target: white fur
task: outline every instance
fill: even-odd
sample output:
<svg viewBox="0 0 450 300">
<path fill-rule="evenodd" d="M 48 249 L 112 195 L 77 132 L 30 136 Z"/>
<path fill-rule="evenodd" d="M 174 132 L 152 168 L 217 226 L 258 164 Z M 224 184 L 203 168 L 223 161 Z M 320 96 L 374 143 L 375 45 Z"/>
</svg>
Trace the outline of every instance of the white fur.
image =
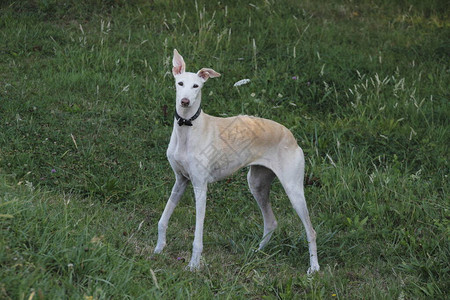
<svg viewBox="0 0 450 300">
<path fill-rule="evenodd" d="M 199 269 L 203 245 L 203 228 L 206 206 L 207 184 L 225 178 L 242 167 L 251 166 L 247 177 L 251 193 L 255 198 L 262 212 L 264 223 L 263 238 L 258 249 L 261 249 L 268 243 L 277 223 L 269 201 L 270 184 L 277 175 L 305 228 L 309 246 L 310 260 L 309 274 L 320 270 L 317 256 L 316 235 L 310 220 L 303 189 L 304 167 L 304 157 L 291 132 L 283 126 L 273 121 L 246 116 L 240 116 L 229 118 L 216 118 L 202 112 L 193 122 L 193 126 L 180 126 L 175 122 L 167 153 L 168 158 L 174 172 L 176 180 L 170 196 L 158 225 L 158 240 L 154 253 L 160 253 L 166 245 L 166 231 L 170 217 L 184 192 L 189 180 L 193 185 L 196 203 L 196 224 L 192 255 L 189 265 L 191 270 Z M 201 103 L 201 89 L 208 78 L 221 76 L 212 69 L 203 68 L 196 73 L 186 72 L 184 59 L 174 49 L 173 67 L 176 89 L 176 109 L 179 116 L 188 120 L 197 112 Z"/>
</svg>

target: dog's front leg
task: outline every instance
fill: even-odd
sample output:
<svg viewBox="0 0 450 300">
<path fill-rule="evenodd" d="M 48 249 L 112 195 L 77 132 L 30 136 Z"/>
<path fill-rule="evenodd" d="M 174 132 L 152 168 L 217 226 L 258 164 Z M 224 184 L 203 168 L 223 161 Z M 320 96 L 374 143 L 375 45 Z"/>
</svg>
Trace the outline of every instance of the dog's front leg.
<svg viewBox="0 0 450 300">
<path fill-rule="evenodd" d="M 176 206 L 180 200 L 186 188 L 188 181 L 183 175 L 176 174 L 176 181 L 172 189 L 172 191 L 163 213 L 158 223 L 158 239 L 157 244 L 154 250 L 154 253 L 160 253 L 166 245 L 166 232 L 169 220 Z"/>
<path fill-rule="evenodd" d="M 203 248 L 203 228 L 205 216 L 206 204 L 207 184 L 205 183 L 203 184 L 194 184 L 194 189 L 196 205 L 196 219 L 195 236 L 194 238 L 192 256 L 189 265 L 190 270 L 193 271 L 200 269 L 200 261 Z"/>
</svg>

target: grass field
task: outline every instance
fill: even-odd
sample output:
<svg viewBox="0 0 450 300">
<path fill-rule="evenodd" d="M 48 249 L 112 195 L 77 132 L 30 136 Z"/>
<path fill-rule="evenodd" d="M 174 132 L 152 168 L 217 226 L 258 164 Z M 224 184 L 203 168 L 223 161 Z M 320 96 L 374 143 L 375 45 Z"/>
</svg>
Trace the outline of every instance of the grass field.
<svg viewBox="0 0 450 300">
<path fill-rule="evenodd" d="M 8 0 L 0 3 L 0 299 L 245 299 L 445 299 L 450 291 L 449 118 L 449 73 L 450 33 L 449 8 L 446 1 L 324 1 L 192 1 Z M 203 111 L 215 116 L 254 115 L 279 121 L 292 131 L 306 155 L 306 196 L 317 238 L 320 272 L 309 278 L 306 274 L 309 258 L 304 230 L 278 181 L 273 184 L 271 199 L 279 225 L 265 251 L 254 253 L 262 234 L 262 216 L 246 185 L 246 169 L 209 188 L 205 225 L 203 270 L 193 274 L 185 269 L 190 257 L 195 221 L 195 204 L 190 188 L 172 217 L 168 232 L 168 245 L 162 255 L 152 255 L 157 237 L 157 224 L 175 180 L 165 155 L 173 124 L 174 90 L 170 58 L 175 47 L 184 56 L 189 72 L 211 66 L 223 76 L 207 82 L 203 90 Z M 234 82 L 247 77 L 251 82 L 236 89 Z"/>
</svg>

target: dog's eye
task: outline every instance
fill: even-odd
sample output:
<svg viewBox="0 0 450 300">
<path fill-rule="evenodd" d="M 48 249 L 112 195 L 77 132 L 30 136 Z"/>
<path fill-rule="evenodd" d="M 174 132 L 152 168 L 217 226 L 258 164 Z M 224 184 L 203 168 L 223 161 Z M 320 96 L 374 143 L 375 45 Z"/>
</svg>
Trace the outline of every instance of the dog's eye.
<svg viewBox="0 0 450 300">
<path fill-rule="evenodd" d="M 183 86 L 183 82 L 178 82 L 179 87 L 180 86 Z"/>
<path fill-rule="evenodd" d="M 193 88 L 198 88 L 199 87 L 196 83 L 195 85 L 194 83 Z"/>
</svg>

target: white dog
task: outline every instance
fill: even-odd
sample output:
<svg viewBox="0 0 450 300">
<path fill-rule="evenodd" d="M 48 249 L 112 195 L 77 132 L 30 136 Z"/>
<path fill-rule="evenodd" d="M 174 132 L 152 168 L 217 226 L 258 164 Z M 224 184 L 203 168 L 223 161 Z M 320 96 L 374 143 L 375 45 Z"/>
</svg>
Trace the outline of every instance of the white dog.
<svg viewBox="0 0 450 300">
<path fill-rule="evenodd" d="M 287 128 L 273 121 L 249 116 L 241 116 L 226 118 L 213 117 L 201 111 L 201 89 L 208 78 L 220 77 L 219 73 L 211 69 L 203 68 L 196 73 L 185 72 L 185 62 L 180 54 L 174 49 L 173 67 L 176 89 L 176 103 L 175 122 L 167 152 L 167 156 L 176 178 L 171 194 L 158 225 L 158 240 L 154 253 L 160 253 L 166 245 L 166 231 L 170 217 L 185 190 L 187 183 L 191 181 L 195 192 L 196 210 L 196 224 L 192 255 L 189 265 L 191 270 L 199 269 L 203 246 L 203 229 L 206 204 L 207 184 L 227 177 L 242 167 L 250 166 L 247 178 L 250 189 L 260 208 L 264 219 L 264 227 L 263 238 L 259 246 L 261 250 L 268 242 L 277 224 L 269 199 L 270 186 L 274 178 L 278 177 L 305 228 L 309 245 L 310 263 L 308 274 L 319 270 L 316 242 L 316 234 L 311 224 L 305 199 L 303 186 L 304 172 L 304 155 L 292 134 Z"/>
</svg>

